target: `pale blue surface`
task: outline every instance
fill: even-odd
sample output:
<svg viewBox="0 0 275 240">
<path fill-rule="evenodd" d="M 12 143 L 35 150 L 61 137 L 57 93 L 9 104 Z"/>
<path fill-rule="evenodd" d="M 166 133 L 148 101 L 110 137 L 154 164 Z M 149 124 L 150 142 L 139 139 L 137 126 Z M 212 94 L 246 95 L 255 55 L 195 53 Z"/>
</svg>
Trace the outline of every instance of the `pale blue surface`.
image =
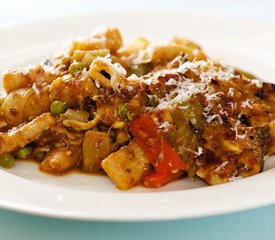
<svg viewBox="0 0 275 240">
<path fill-rule="evenodd" d="M 240 240 L 248 239 L 275 240 L 275 205 L 269 206 L 248 211 L 212 217 L 187 220 L 158 222 L 136 223 L 85 222 L 45 218 L 16 213 L 4 210 L 0 210 L 0 240 L 42 240 L 46 239 L 57 240 L 69 240 L 76 239 L 83 240 L 90 239 L 101 240 L 105 239 L 112 240 L 133 240 L 135 239 L 152 240 L 156 239 L 161 240 L 184 239 L 201 240 L 207 239 Z M 125 0 L 107 1 L 98 0 L 90 1 L 81 0 L 75 1 L 62 0 L 58 1 L 51 0 L 41 1 L 27 0 L 23 1 L 15 0 L 4 1 L 0 0 L 0 27 L 5 27 L 24 22 L 45 18 L 53 17 L 75 13 L 102 11 L 139 10 L 167 10 L 171 11 L 174 9 L 181 10 L 202 11 L 252 17 L 263 19 L 271 19 L 275 20 L 275 1 L 264 0 L 260 1 L 254 0 L 248 1 L 230 0 L 198 0 L 194 1 L 182 0 L 184 1 L 170 0 L 166 1 L 162 0 L 149 0 L 129 1 Z"/>
<path fill-rule="evenodd" d="M 55 240 L 70 240 L 75 239 L 84 240 L 88 239 L 101 240 L 135 240 L 140 239 L 147 240 L 164 240 L 181 239 L 204 240 L 209 239 L 213 240 L 217 239 L 228 240 L 243 240 L 248 239 L 275 240 L 275 205 L 244 212 L 212 217 L 189 220 L 139 223 L 119 223 L 97 222 L 84 222 L 45 218 L 32 216 L 0 210 L 0 240 L 15 240 L 19 239 L 24 240 L 44 240 L 48 239 Z"/>
</svg>

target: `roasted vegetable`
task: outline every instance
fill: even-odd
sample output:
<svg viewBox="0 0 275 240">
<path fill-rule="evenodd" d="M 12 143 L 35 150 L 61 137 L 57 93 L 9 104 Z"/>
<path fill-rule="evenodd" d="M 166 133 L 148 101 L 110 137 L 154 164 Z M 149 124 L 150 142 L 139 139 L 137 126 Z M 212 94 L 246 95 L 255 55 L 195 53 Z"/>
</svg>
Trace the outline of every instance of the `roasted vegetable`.
<svg viewBox="0 0 275 240">
<path fill-rule="evenodd" d="M 100 132 L 94 131 L 87 131 L 85 134 L 83 142 L 83 154 L 82 169 L 87 172 L 97 172 L 101 170 L 101 164 L 102 160 L 111 154 L 113 150 L 113 145 L 109 136 L 107 133 Z"/>
<path fill-rule="evenodd" d="M 138 144 L 144 152 L 145 155 L 154 167 L 155 172 L 146 176 L 142 181 L 146 187 L 158 187 L 167 183 L 172 180 L 176 177 L 178 177 L 178 172 L 182 170 L 187 170 L 188 166 L 177 154 L 168 141 L 164 137 L 161 132 L 153 121 L 150 116 L 143 114 L 138 117 L 131 122 L 130 128 Z"/>
<path fill-rule="evenodd" d="M 139 182 L 144 173 L 148 170 L 149 162 L 145 156 L 141 148 L 135 143 L 130 143 L 130 144 L 113 153 L 106 158 L 102 162 L 102 167 L 104 170 L 117 186 L 117 187 L 121 189 L 126 190 L 130 188 Z"/>
<path fill-rule="evenodd" d="M 6 133 L 0 133 L 0 154 L 13 151 L 23 147 L 29 143 L 39 138 L 46 129 L 53 125 L 56 121 L 54 117 L 52 117 L 49 113 L 45 113 L 37 117 L 28 123 L 17 128 L 12 129 Z"/>
</svg>

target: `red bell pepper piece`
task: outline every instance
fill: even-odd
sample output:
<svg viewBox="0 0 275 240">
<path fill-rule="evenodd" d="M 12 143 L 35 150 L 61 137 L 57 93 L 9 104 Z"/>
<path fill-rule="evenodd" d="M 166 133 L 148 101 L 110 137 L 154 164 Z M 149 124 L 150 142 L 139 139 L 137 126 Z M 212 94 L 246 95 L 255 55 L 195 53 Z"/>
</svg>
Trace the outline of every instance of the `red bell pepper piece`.
<svg viewBox="0 0 275 240">
<path fill-rule="evenodd" d="M 154 172 L 144 176 L 143 177 L 140 182 L 142 182 L 140 183 L 146 187 L 155 188 L 156 188 L 166 184 L 181 176 L 184 173 L 181 171 L 179 171 L 175 173 L 163 172 Z"/>
<path fill-rule="evenodd" d="M 143 182 L 145 186 L 157 187 L 165 184 L 171 181 L 175 178 L 179 176 L 178 172 L 182 173 L 181 169 L 182 170 L 187 170 L 189 166 L 178 156 L 176 152 L 172 147 L 170 143 L 165 138 L 161 129 L 159 129 L 150 116 L 146 114 L 142 114 L 133 120 L 130 124 L 130 128 L 132 133 L 135 138 L 137 143 L 141 148 L 144 152 L 145 156 L 149 159 L 150 163 L 153 165 L 155 172 L 145 176 L 144 177 L 141 182 Z"/>
</svg>

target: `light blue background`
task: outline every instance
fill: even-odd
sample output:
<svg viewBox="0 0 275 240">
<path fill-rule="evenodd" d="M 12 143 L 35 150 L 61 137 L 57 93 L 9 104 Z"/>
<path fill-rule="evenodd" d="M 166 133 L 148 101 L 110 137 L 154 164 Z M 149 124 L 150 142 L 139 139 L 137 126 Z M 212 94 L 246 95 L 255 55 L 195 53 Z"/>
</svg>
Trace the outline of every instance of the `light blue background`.
<svg viewBox="0 0 275 240">
<path fill-rule="evenodd" d="M 137 223 L 119 223 L 97 222 L 83 222 L 44 218 L 15 213 L 4 210 L 0 211 L 0 240 L 15 240 L 20 239 L 25 240 L 44 240 L 48 239 L 55 240 L 68 240 L 75 239 L 84 240 L 88 239 L 105 240 L 135 240 L 140 239 L 147 240 L 166 240 L 183 239 L 202 240 L 209 239 L 213 240 L 217 239 L 226 240 L 243 240 L 248 239 L 275 240 L 275 206 L 269 206 L 263 208 L 237 213 L 220 216 L 188 220 L 157 222 Z"/>
<path fill-rule="evenodd" d="M 180 239 L 189 239 L 196 240 L 213 239 L 234 240 L 252 239 L 275 240 L 275 205 L 242 212 L 211 217 L 187 220 L 158 222 L 136 223 L 85 222 L 55 219 L 27 215 L 4 210 L 0 210 L 0 240 L 40 240 L 49 239 L 53 240 L 60 239 L 64 240 L 79 239 L 83 240 L 88 239 L 130 240 L 139 239 L 149 240 L 157 239 L 161 240 Z M 72 1 L 68 0 L 45 0 L 41 1 L 29 0 L 24 1 L 16 0 L 5 1 L 0 0 L 0 27 L 7 27 L 21 23 L 40 19 L 65 15 L 76 13 L 83 13 L 100 11 L 143 10 L 166 10 L 180 9 L 194 11 L 203 11 L 213 13 L 222 13 L 234 16 L 244 16 L 275 21 L 275 1 L 270 1 L 264 0 L 258 1 L 254 0 L 248 1 L 233 0 L 229 1 L 225 0 L 206 0 L 184 1 L 170 0 L 166 1 L 162 0 L 142 0 L 136 1 L 118 0 L 114 1 L 94 0 L 95 1 L 76 0 Z"/>
</svg>

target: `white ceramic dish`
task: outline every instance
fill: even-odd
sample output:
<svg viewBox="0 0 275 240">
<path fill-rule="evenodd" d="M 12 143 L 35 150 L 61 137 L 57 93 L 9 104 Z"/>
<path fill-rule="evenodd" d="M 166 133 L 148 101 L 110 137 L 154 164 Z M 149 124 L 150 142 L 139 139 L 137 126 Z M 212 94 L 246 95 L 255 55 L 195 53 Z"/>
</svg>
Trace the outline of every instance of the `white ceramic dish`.
<svg viewBox="0 0 275 240">
<path fill-rule="evenodd" d="M 158 189 L 148 189 L 137 187 L 125 192 L 117 190 L 108 177 L 73 173 L 60 177 L 51 176 L 39 171 L 36 163 L 24 162 L 17 162 L 13 168 L 9 170 L 0 169 L 0 207 L 22 212 L 53 217 L 87 220 L 132 221 L 161 220 L 191 218 L 232 212 L 275 203 L 275 168 L 275 157 L 267 159 L 265 171 L 258 175 L 227 184 L 210 187 L 198 179 L 194 181 L 187 179 L 172 183 Z M 271 54 L 275 49 L 275 24 L 220 16 L 216 16 L 195 13 L 101 13 L 81 16 L 72 16 L 33 23 L 26 25 L 0 30 L 0 71 L 5 69 L 34 64 L 46 57 L 50 56 L 60 48 L 63 42 L 68 40 L 72 36 L 87 35 L 101 24 L 116 26 L 120 28 L 124 37 L 129 40 L 142 35 L 154 40 L 163 40 L 171 38 L 176 35 L 181 36 L 187 36 L 201 44 L 210 56 L 252 72 L 271 82 L 275 72 L 275 62 Z"/>
</svg>

